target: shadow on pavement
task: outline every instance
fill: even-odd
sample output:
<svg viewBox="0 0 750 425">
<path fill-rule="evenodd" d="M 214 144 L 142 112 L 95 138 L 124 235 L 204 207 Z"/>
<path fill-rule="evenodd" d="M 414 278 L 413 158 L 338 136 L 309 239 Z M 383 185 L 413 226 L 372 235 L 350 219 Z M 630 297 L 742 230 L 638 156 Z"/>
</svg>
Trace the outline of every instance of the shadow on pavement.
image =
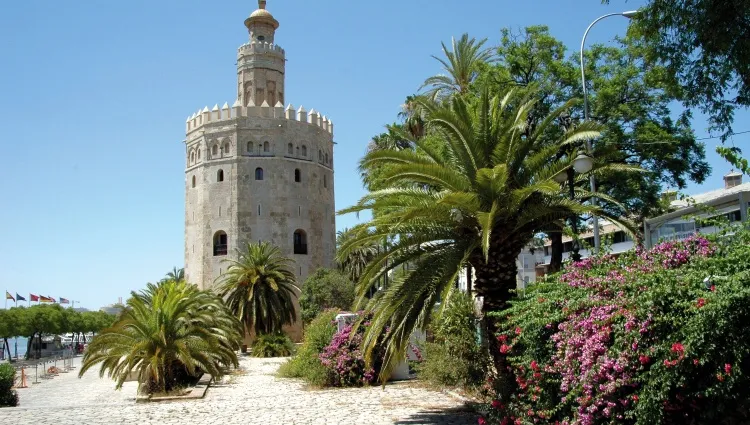
<svg viewBox="0 0 750 425">
<path fill-rule="evenodd" d="M 432 410 L 420 412 L 394 422 L 395 424 L 408 425 L 474 425 L 478 422 L 479 414 L 475 413 L 466 405 L 461 407 L 437 410 Z"/>
</svg>

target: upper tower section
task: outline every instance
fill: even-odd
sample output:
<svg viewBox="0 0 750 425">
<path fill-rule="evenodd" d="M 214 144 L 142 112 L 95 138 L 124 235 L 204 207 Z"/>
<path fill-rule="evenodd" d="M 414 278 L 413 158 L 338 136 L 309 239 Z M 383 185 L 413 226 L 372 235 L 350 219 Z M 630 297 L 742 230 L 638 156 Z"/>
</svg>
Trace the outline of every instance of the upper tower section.
<svg viewBox="0 0 750 425">
<path fill-rule="evenodd" d="M 237 61 L 238 83 L 238 98 L 243 106 L 247 106 L 252 99 L 253 105 L 262 105 L 264 101 L 272 107 L 279 103 L 284 104 L 285 51 L 274 43 L 275 33 L 280 24 L 266 9 L 266 0 L 258 0 L 259 8 L 255 11 L 244 21 L 249 33 L 249 42 L 239 47 Z"/>
</svg>

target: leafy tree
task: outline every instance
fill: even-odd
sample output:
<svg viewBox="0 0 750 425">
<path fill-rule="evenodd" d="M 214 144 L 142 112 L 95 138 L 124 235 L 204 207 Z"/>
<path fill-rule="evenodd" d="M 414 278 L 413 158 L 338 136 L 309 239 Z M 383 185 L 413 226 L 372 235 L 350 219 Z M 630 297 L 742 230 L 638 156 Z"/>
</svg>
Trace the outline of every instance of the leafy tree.
<svg viewBox="0 0 750 425">
<path fill-rule="evenodd" d="M 661 213 L 660 193 L 664 185 L 684 190 L 689 180 L 702 183 L 711 171 L 705 159 L 704 145 L 697 140 L 690 126 L 689 113 L 684 112 L 674 119 L 670 107 L 677 99 L 667 86 L 669 72 L 662 66 L 651 64 L 643 60 L 643 49 L 630 38 L 624 38 L 614 46 L 593 45 L 586 53 L 586 72 L 589 88 L 590 119 L 602 124 L 601 137 L 595 140 L 593 156 L 602 161 L 638 165 L 648 172 L 643 173 L 599 172 L 596 176 L 599 190 L 620 201 L 635 220 Z M 474 86 L 474 93 L 479 94 L 487 85 L 497 91 L 518 88 L 532 90 L 540 100 L 529 114 L 529 128 L 534 129 L 550 112 L 566 103 L 569 99 L 582 96 L 578 55 L 574 54 L 566 59 L 566 49 L 563 43 L 552 36 L 546 26 L 530 26 L 519 32 L 504 29 L 497 51 L 497 61 L 484 67 Z M 571 108 L 568 116 L 559 117 L 558 126 L 551 126 L 549 136 L 554 139 L 565 127 L 579 125 L 583 118 L 582 104 Z M 610 207 L 605 201 L 604 208 Z"/>
<path fill-rule="evenodd" d="M 332 269 L 320 268 L 307 278 L 302 287 L 302 292 L 300 298 L 301 314 L 303 322 L 308 323 L 325 309 L 334 308 L 345 310 L 351 309 L 354 299 L 354 284 L 342 272 Z"/>
<path fill-rule="evenodd" d="M 642 47 L 647 62 L 661 64 L 666 70 L 665 76 L 670 90 L 689 108 L 698 108 L 709 116 L 712 129 L 723 131 L 724 139 L 732 134 L 732 124 L 735 108 L 750 106 L 750 8 L 745 0 L 650 0 L 634 18 L 628 32 Z"/>
<path fill-rule="evenodd" d="M 581 202 L 594 195 L 583 188 L 576 191 L 576 199 L 570 200 L 553 177 L 572 166 L 571 155 L 555 159 L 555 154 L 565 147 L 599 135 L 597 124 L 588 123 L 572 128 L 555 141 L 542 137 L 548 128 L 570 105 L 558 109 L 539 124 L 533 132 L 526 132 L 528 114 L 535 104 L 532 100 L 509 93 L 502 95 L 485 90 L 475 104 L 458 95 L 442 105 L 421 100 L 428 128 L 445 148 L 445 154 L 432 149 L 421 140 L 415 141 L 420 150 L 383 150 L 368 153 L 360 164 L 364 168 L 385 164 L 391 166 L 383 178 L 390 187 L 367 194 L 355 206 L 342 210 L 339 214 L 373 210 L 373 219 L 351 229 L 356 235 L 341 247 L 337 257 L 344 258 L 353 250 L 378 239 L 391 238 L 395 241 L 375 256 L 361 276 L 357 289 L 360 304 L 366 302 L 367 291 L 374 282 L 389 271 L 407 263 L 415 264 L 415 269 L 406 278 L 395 281 L 379 296 L 373 298 L 367 308 L 375 313 L 372 325 L 366 333 L 363 348 L 370 360 L 374 348 L 383 333 L 386 351 L 383 379 L 403 355 L 409 336 L 414 328 L 424 328 L 431 319 L 433 306 L 453 283 L 465 262 L 476 270 L 476 291 L 483 299 L 484 313 L 503 309 L 515 288 L 517 271 L 516 260 L 520 252 L 533 236 L 551 222 L 572 214 L 593 213 L 596 209 Z M 504 370 L 504 359 L 495 343 L 489 342 L 498 370 Z M 629 168 L 624 166 L 597 164 L 596 170 Z M 495 328 L 495 322 L 485 321 L 485 326 L 491 335 Z M 616 204 L 604 194 L 595 194 Z M 577 176 L 581 182 L 589 176 Z M 607 211 L 597 211 L 607 217 Z"/>
<path fill-rule="evenodd" d="M 113 326 L 104 330 L 93 339 L 84 357 L 79 377 L 97 364 L 101 364 L 100 376 L 108 375 L 116 381 L 116 388 L 120 388 L 131 372 L 138 372 L 139 382 L 148 384 L 148 392 L 160 391 L 164 392 L 185 383 L 186 379 L 193 377 L 201 370 L 217 377 L 223 376 L 226 367 L 239 365 L 235 351 L 239 349 L 241 325 L 218 297 L 184 282 L 164 281 L 157 284 L 148 284 L 147 288 L 139 293 L 132 292 L 123 311 Z"/>
<path fill-rule="evenodd" d="M 238 251 L 238 260 L 224 260 L 231 265 L 222 277 L 216 290 L 231 310 L 243 323 L 247 331 L 254 330 L 256 334 L 268 334 L 281 332 L 283 326 L 293 324 L 297 318 L 294 302 L 299 293 L 294 273 L 291 267 L 293 260 L 283 256 L 279 248 L 267 242 L 256 244 L 247 244 L 245 252 Z"/>
</svg>

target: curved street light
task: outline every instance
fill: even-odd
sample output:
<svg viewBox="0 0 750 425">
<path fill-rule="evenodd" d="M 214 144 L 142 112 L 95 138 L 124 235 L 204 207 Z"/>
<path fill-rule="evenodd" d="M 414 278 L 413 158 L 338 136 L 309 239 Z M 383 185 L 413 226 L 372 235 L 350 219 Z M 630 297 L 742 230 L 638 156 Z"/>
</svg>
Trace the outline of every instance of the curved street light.
<svg viewBox="0 0 750 425">
<path fill-rule="evenodd" d="M 588 93 L 586 86 L 585 75 L 584 50 L 585 43 L 589 30 L 598 22 L 608 17 L 615 16 L 622 16 L 629 19 L 640 13 L 636 10 L 623 12 L 606 14 L 596 19 L 589 25 L 584 34 L 582 39 L 580 51 L 580 60 L 582 83 L 584 103 L 584 122 L 589 120 Z M 598 254 L 600 250 L 600 240 L 598 220 L 597 216 L 593 214 L 594 242 L 595 254 Z M 596 185 L 595 178 L 592 173 L 590 176 L 590 185 L 592 193 L 596 191 Z M 586 143 L 587 153 L 592 154 L 592 148 L 591 141 L 587 139 Z M 598 200 L 594 197 L 591 199 L 592 205 L 596 206 Z"/>
</svg>

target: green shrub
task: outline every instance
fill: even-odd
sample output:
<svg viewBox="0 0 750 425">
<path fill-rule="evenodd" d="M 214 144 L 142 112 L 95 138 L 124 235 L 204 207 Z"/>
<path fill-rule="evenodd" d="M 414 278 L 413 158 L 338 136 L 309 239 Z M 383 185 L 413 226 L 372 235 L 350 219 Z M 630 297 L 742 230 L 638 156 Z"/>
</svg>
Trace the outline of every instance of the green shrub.
<svg viewBox="0 0 750 425">
<path fill-rule="evenodd" d="M 257 336 L 252 346 L 252 355 L 255 357 L 261 357 L 265 358 L 272 357 L 285 357 L 290 356 L 293 354 L 295 346 L 291 339 L 286 334 L 280 333 L 275 334 L 262 334 Z"/>
<path fill-rule="evenodd" d="M 14 406 L 18 406 L 18 396 L 15 390 L 12 389 L 14 383 L 16 372 L 13 366 L 8 363 L 0 364 L 0 407 Z"/>
<path fill-rule="evenodd" d="M 750 252 L 750 232 L 739 229 L 734 235 L 709 240 L 695 236 L 684 241 L 662 243 L 650 251 L 588 259 L 571 265 L 553 282 L 534 285 L 508 309 L 497 315 L 502 322 L 501 332 L 497 337 L 501 352 L 506 353 L 515 379 L 515 386 L 508 396 L 501 392 L 485 410 L 487 424 L 512 423 L 517 419 L 526 423 L 613 424 L 617 425 L 684 424 L 746 424 L 750 403 Z"/>
<path fill-rule="evenodd" d="M 321 363 L 319 356 L 332 340 L 333 336 L 336 332 L 337 328 L 334 321 L 339 310 L 327 310 L 321 313 L 306 326 L 304 330 L 304 341 L 294 357 L 280 367 L 279 372 L 279 376 L 290 378 L 300 378 L 311 385 L 319 387 L 324 386 L 328 379 L 328 371 Z"/>
<path fill-rule="evenodd" d="M 483 349 L 477 342 L 476 327 L 476 319 L 473 302 L 470 296 L 462 292 L 455 291 L 447 302 L 444 309 L 432 324 L 430 330 L 434 337 L 433 342 L 425 343 L 422 348 L 422 361 L 416 364 L 416 370 L 420 378 L 434 385 L 441 386 L 458 386 L 468 388 L 480 385 L 483 381 L 487 366 L 487 358 Z"/>
<path fill-rule="evenodd" d="M 351 308 L 354 301 L 355 293 L 355 286 L 348 278 L 345 274 L 337 270 L 321 268 L 307 278 L 303 285 L 300 298 L 301 315 L 304 323 L 308 323 L 326 309 L 334 309 L 347 310 Z"/>
</svg>

